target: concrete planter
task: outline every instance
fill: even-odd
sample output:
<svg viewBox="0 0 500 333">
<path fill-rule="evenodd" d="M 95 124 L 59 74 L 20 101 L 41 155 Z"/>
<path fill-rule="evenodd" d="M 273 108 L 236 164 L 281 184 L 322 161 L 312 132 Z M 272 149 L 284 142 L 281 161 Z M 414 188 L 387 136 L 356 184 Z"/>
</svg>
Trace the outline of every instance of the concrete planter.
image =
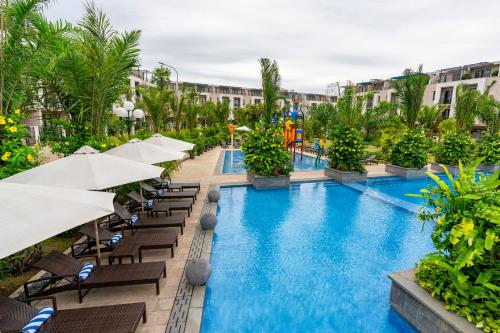
<svg viewBox="0 0 500 333">
<path fill-rule="evenodd" d="M 336 181 L 341 183 L 358 182 L 362 182 L 366 181 L 367 177 L 367 172 L 345 172 L 334 169 L 329 167 L 325 167 L 324 170 L 324 175 L 328 177 L 332 178 Z"/>
<path fill-rule="evenodd" d="M 406 179 L 421 178 L 425 178 L 426 176 L 427 168 L 425 167 L 420 169 L 414 168 L 406 168 L 390 164 L 386 164 L 385 167 L 385 171 L 388 173 L 394 174 L 398 176 Z"/>
<path fill-rule="evenodd" d="M 492 165 L 488 164 L 481 164 L 478 166 L 478 170 L 481 171 L 492 173 L 493 173 L 500 169 L 500 165 L 496 164 Z"/>
<path fill-rule="evenodd" d="M 435 162 L 431 162 L 431 170 L 433 170 L 439 172 L 444 172 L 444 170 L 440 165 L 440 163 Z M 448 170 L 452 175 L 456 175 L 459 173 L 459 169 L 458 166 L 445 165 Z"/>
<path fill-rule="evenodd" d="M 484 331 L 477 328 L 470 322 L 454 313 L 446 310 L 443 302 L 433 297 L 416 283 L 414 275 L 415 271 L 413 269 L 407 271 L 389 274 L 389 277 L 392 281 L 390 297 L 390 306 L 410 323 L 420 332 L 425 333 L 479 333 Z"/>
<path fill-rule="evenodd" d="M 247 172 L 247 180 L 252 184 L 254 188 L 259 189 L 276 188 L 289 187 L 290 183 L 290 176 L 280 175 L 282 176 L 273 176 L 269 177 L 257 175 Z"/>
</svg>

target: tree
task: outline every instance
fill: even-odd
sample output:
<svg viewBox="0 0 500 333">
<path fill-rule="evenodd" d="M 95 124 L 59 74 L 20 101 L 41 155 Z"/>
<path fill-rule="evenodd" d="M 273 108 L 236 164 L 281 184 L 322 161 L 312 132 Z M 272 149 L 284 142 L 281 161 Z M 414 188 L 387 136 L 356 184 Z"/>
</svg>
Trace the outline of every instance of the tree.
<svg viewBox="0 0 500 333">
<path fill-rule="evenodd" d="M 275 60 L 271 61 L 270 59 L 266 58 L 261 58 L 259 62 L 261 66 L 261 72 L 263 95 L 263 104 L 264 114 L 266 121 L 270 122 L 275 114 L 276 114 L 279 108 L 277 102 L 282 98 L 280 94 L 280 87 L 281 79 L 277 62 Z"/>
<path fill-rule="evenodd" d="M 59 64 L 57 69 L 62 81 L 62 90 L 75 99 L 75 105 L 70 111 L 72 119 L 77 127 L 89 127 L 90 135 L 104 135 L 105 125 L 113 105 L 125 91 L 129 83 L 128 77 L 131 70 L 138 63 L 140 31 L 136 30 L 129 32 L 119 33 L 114 30 L 106 14 L 99 9 L 92 3 L 88 3 L 85 8 L 85 14 L 78 24 L 77 28 L 69 36 L 69 44 Z"/>
<path fill-rule="evenodd" d="M 401 80 L 392 80 L 392 86 L 396 91 L 399 101 L 399 106 L 402 118 L 408 129 L 412 130 L 416 128 L 417 118 L 421 108 L 423 95 L 426 87 L 429 81 L 428 75 L 422 73 L 420 67 L 418 72 L 414 72 L 410 70 L 405 71 L 404 77 Z"/>
<path fill-rule="evenodd" d="M 426 133 L 428 137 L 432 137 L 434 133 L 438 130 L 439 126 L 443 119 L 442 115 L 444 111 L 448 107 L 445 105 L 436 105 L 429 106 L 423 106 L 420 111 L 417 118 L 419 122 L 425 129 Z"/>
<path fill-rule="evenodd" d="M 44 66 L 50 61 L 54 45 L 56 45 L 55 41 L 60 39 L 63 34 L 69 30 L 70 26 L 61 22 L 52 23 L 46 20 L 42 13 L 43 7 L 50 1 L 44 0 L 13 0 L 4 3 L 0 9 L 0 87 L 0 115 L 16 108 L 23 108 L 30 104 L 30 97 L 36 89 L 37 81 L 32 76 L 40 71 L 40 66 Z"/>
<path fill-rule="evenodd" d="M 151 124 L 155 132 L 159 132 L 165 129 L 165 117 L 167 114 L 168 109 L 168 104 L 173 95 L 173 91 L 167 90 L 162 91 L 159 87 L 153 86 L 149 86 L 147 87 L 138 87 L 142 97 L 138 105 L 138 106 L 142 107 L 150 116 Z"/>
</svg>

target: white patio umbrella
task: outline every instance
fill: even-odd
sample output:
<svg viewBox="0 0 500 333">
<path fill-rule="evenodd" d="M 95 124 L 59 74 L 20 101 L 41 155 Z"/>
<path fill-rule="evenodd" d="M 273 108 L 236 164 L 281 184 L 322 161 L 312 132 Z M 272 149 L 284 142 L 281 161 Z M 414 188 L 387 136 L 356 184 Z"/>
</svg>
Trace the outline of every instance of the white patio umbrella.
<svg viewBox="0 0 500 333">
<path fill-rule="evenodd" d="M 25 184 L 40 185 L 91 190 L 102 190 L 129 183 L 159 177 L 163 171 L 163 168 L 158 167 L 137 162 L 107 154 L 101 153 L 93 148 L 85 145 L 73 154 L 68 156 L 31 169 L 17 174 L 2 180 L 2 182 L 21 183 Z"/>
<path fill-rule="evenodd" d="M 148 164 L 155 164 L 170 161 L 180 160 L 185 157 L 185 153 L 171 149 L 165 148 L 137 139 L 132 139 L 126 143 L 110 150 L 106 151 L 105 154 L 111 155 L 131 160 Z"/>
<path fill-rule="evenodd" d="M 0 239 L 0 258 L 6 257 L 24 249 L 77 226 L 108 215 L 114 213 L 113 202 L 114 193 L 97 192 L 75 189 L 59 188 L 43 186 L 0 182 L 0 209 L 2 216 Z"/>
<path fill-rule="evenodd" d="M 158 167 L 125 159 L 102 153 L 88 146 L 84 146 L 71 155 L 20 173 L 4 179 L 0 182 L 17 183 L 36 185 L 42 185 L 66 188 L 94 190 L 102 190 L 134 182 L 160 177 L 163 171 L 163 168 Z M 99 239 L 97 231 L 97 219 L 93 223 L 96 230 L 96 244 L 99 244 Z M 100 250 L 97 245 L 97 255 L 100 260 Z"/>
<path fill-rule="evenodd" d="M 237 127 L 236 130 L 239 131 L 243 131 L 248 132 L 252 130 L 246 126 L 240 126 L 242 127 Z"/>
<path fill-rule="evenodd" d="M 145 142 L 156 145 L 162 147 L 184 152 L 184 151 L 188 151 L 193 149 L 195 145 L 191 143 L 184 141 L 163 136 L 163 135 L 156 133 L 158 134 L 155 134 L 151 137 L 143 141 Z"/>
</svg>

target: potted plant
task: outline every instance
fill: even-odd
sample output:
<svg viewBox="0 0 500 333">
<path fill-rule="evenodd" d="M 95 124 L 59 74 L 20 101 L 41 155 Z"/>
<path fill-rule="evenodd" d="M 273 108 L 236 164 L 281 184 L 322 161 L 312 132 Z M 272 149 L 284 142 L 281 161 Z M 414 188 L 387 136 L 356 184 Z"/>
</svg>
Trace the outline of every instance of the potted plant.
<svg viewBox="0 0 500 333">
<path fill-rule="evenodd" d="M 290 173 L 293 168 L 291 161 L 291 157 L 288 152 L 283 149 L 284 138 L 280 129 L 277 125 L 270 125 L 263 121 L 258 124 L 255 130 L 248 133 L 247 138 L 243 143 L 241 147 L 244 154 L 244 163 L 247 170 L 248 180 L 256 189 L 280 187 L 288 187 L 290 182 Z"/>
<path fill-rule="evenodd" d="M 477 156 L 483 159 L 482 163 L 478 167 L 481 171 L 494 172 L 500 169 L 500 133 L 493 134 L 487 133 L 483 135 L 477 147 Z"/>
<path fill-rule="evenodd" d="M 355 128 L 341 127 L 335 131 L 331 138 L 332 142 L 328 149 L 328 158 L 329 166 L 324 169 L 324 174 L 341 183 L 348 182 L 357 182 L 366 181 L 367 173 L 362 163 L 362 161 L 364 154 L 364 148 L 360 133 Z"/>
<path fill-rule="evenodd" d="M 452 174 L 456 175 L 459 170 L 458 166 L 459 162 L 468 163 L 472 157 L 474 148 L 473 139 L 467 133 L 457 133 L 449 132 L 443 137 L 443 141 L 438 146 L 435 152 L 436 162 L 431 162 L 431 169 L 437 171 L 443 171 L 443 164 Z"/>
<path fill-rule="evenodd" d="M 386 164 L 385 168 L 386 172 L 392 173 L 404 178 L 416 178 L 425 177 L 426 166 L 427 162 L 427 154 L 425 137 L 422 132 L 417 127 L 417 120 L 422 108 L 422 100 L 425 89 L 429 81 L 429 76 L 423 73 L 421 66 L 418 71 L 414 72 L 410 70 L 406 71 L 402 79 L 392 81 L 392 86 L 396 91 L 401 117 L 407 129 L 399 138 L 396 142 L 391 151 L 390 158 L 390 164 Z"/>
</svg>

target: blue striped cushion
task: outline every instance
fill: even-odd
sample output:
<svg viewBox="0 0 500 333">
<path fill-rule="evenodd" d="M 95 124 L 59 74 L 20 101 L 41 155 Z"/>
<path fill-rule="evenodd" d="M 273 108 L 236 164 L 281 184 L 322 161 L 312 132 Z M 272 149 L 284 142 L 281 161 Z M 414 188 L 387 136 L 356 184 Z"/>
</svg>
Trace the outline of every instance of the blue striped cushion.
<svg viewBox="0 0 500 333">
<path fill-rule="evenodd" d="M 84 281 L 90 274 L 92 272 L 94 265 L 91 263 L 86 263 L 81 269 L 79 273 L 79 277 L 80 281 Z"/>
<path fill-rule="evenodd" d="M 152 199 L 148 199 L 150 200 L 146 200 L 145 205 L 145 207 L 150 208 L 153 206 L 154 200 Z"/>
<path fill-rule="evenodd" d="M 129 223 L 131 225 L 132 225 L 136 224 L 139 220 L 139 219 L 138 215 L 131 215 L 131 217 Z"/>
<path fill-rule="evenodd" d="M 43 309 L 32 319 L 30 321 L 27 325 L 23 327 L 21 332 L 24 333 L 34 333 L 39 330 L 39 329 L 49 317 L 55 313 L 55 312 L 52 308 L 48 307 Z"/>
<path fill-rule="evenodd" d="M 122 233 L 118 232 L 117 234 L 116 232 L 110 241 L 108 241 L 108 245 L 113 246 L 117 244 L 122 238 L 123 237 Z"/>
</svg>

